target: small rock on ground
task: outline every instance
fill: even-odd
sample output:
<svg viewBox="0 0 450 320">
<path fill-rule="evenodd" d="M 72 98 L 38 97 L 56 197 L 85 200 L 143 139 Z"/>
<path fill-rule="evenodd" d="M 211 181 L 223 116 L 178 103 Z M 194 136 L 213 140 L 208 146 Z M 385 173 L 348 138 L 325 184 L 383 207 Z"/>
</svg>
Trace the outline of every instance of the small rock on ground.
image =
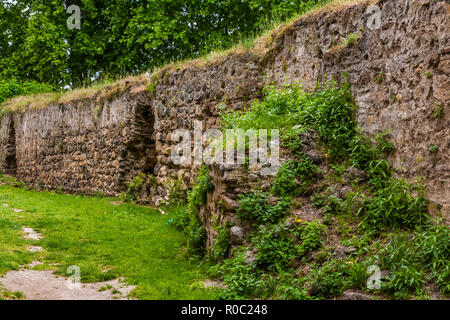
<svg viewBox="0 0 450 320">
<path fill-rule="evenodd" d="M 371 300 L 371 298 L 369 295 L 358 292 L 347 290 L 342 295 L 342 299 L 345 300 Z"/>
<path fill-rule="evenodd" d="M 204 288 L 214 287 L 224 289 L 227 287 L 221 282 L 212 280 L 206 280 L 202 282 L 201 283 Z"/>
<path fill-rule="evenodd" d="M 36 232 L 31 228 L 23 227 L 22 229 L 25 234 L 25 236 L 24 234 L 25 239 L 30 240 L 40 240 L 44 237 L 42 235 Z"/>
</svg>

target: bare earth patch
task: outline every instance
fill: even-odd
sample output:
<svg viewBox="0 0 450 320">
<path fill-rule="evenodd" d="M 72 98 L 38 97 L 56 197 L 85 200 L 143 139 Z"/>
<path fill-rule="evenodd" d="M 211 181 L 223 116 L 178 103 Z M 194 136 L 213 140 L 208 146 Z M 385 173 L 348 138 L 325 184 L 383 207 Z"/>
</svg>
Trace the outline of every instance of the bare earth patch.
<svg viewBox="0 0 450 320">
<path fill-rule="evenodd" d="M 298 209 L 294 210 L 292 214 L 297 218 L 299 218 L 306 222 L 308 222 L 322 219 L 322 215 L 321 211 L 313 207 L 313 206 L 309 201 L 302 199 L 303 201 L 301 209 Z"/>
<path fill-rule="evenodd" d="M 24 269 L 17 271 L 10 271 L 0 278 L 0 297 L 2 290 L 12 292 L 19 292 L 23 294 L 24 299 L 31 300 L 110 300 L 115 299 L 126 300 L 128 295 L 136 286 L 128 286 L 124 284 L 118 279 L 104 282 L 81 284 L 76 285 L 64 277 L 60 277 L 56 275 L 50 270 L 37 270 Z M 24 239 L 37 241 L 43 239 L 43 235 L 28 227 L 22 227 Z M 41 246 L 27 246 L 28 252 L 40 252 L 44 250 Z M 43 263 L 39 261 L 34 261 L 26 266 L 29 268 L 33 268 Z M 15 209 L 16 213 L 24 210 Z M 8 206 L 6 203 L 2 205 Z"/>
<path fill-rule="evenodd" d="M 51 271 L 21 270 L 19 271 L 11 271 L 5 274 L 3 278 L 0 278 L 0 283 L 5 290 L 12 292 L 22 292 L 27 300 L 111 300 L 113 299 L 126 300 L 128 295 L 136 286 L 126 286 L 117 279 L 105 282 L 80 284 L 80 288 L 74 288 L 66 278 L 62 277 L 58 277 Z"/>
</svg>

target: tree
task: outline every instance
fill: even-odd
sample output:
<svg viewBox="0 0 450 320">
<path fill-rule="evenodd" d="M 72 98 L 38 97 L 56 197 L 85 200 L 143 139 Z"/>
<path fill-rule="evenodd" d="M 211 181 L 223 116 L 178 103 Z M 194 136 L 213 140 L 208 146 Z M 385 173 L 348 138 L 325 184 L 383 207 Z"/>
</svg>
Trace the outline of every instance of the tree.
<svg viewBox="0 0 450 320">
<path fill-rule="evenodd" d="M 176 60 L 197 57 L 216 49 L 228 48 L 239 39 L 254 35 L 264 28 L 266 21 L 275 18 L 283 20 L 320 2 L 324 2 L 328 0 L 194 0 L 189 1 L 171 0 L 17 0 L 0 3 L 0 78 L 9 79 L 13 77 L 19 80 L 31 80 L 49 84 L 57 88 L 75 87 L 89 83 L 99 77 L 119 77 L 125 74 L 136 74 Z M 66 25 L 69 15 L 65 10 L 71 5 L 78 5 L 81 10 L 81 30 L 69 30 Z"/>
</svg>

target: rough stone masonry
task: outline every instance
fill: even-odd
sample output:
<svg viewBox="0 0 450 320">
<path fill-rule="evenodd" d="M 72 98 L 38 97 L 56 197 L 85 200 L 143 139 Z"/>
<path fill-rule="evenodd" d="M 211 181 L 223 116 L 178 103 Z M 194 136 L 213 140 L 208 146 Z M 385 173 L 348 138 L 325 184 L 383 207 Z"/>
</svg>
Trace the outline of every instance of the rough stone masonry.
<svg viewBox="0 0 450 320">
<path fill-rule="evenodd" d="M 109 86 L 90 97 L 78 98 L 66 103 L 51 104 L 44 108 L 36 109 L 31 108 L 4 115 L 1 121 L 0 148 L 0 170 L 38 188 L 54 189 L 59 188 L 67 192 L 89 194 L 100 192 L 116 196 L 126 188 L 126 183 L 141 172 L 155 174 L 157 186 L 151 191 L 160 196 L 165 194 L 165 182 L 168 177 L 180 180 L 185 188 L 193 184 L 198 166 L 173 164 L 170 157 L 172 148 L 178 143 L 172 141 L 171 135 L 176 128 L 193 130 L 195 121 L 202 121 L 203 130 L 220 127 L 218 105 L 226 105 L 228 109 L 241 110 L 260 97 L 262 88 L 268 83 L 282 84 L 301 81 L 307 89 L 314 87 L 318 79 L 334 77 L 339 83 L 349 80 L 358 108 L 356 117 L 364 133 L 375 134 L 389 130 L 397 151 L 389 159 L 399 176 L 411 181 L 418 177 L 425 179 L 433 210 L 440 210 L 448 218 L 450 214 L 450 167 L 449 158 L 450 136 L 450 38 L 450 3 L 444 0 L 380 0 L 371 2 L 381 9 L 380 28 L 367 28 L 367 11 L 369 4 L 365 2 L 338 9 L 320 11 L 301 18 L 286 28 L 274 32 L 262 50 L 236 52 L 200 65 L 190 64 L 180 67 L 166 67 L 158 75 L 141 82 Z M 216 172 L 213 182 L 219 184 L 224 172 Z M 438 152 L 430 152 L 431 146 L 438 146 Z M 235 203 L 230 198 L 229 206 L 232 211 Z M 226 190 L 226 186 L 216 186 L 221 190 Z"/>
</svg>

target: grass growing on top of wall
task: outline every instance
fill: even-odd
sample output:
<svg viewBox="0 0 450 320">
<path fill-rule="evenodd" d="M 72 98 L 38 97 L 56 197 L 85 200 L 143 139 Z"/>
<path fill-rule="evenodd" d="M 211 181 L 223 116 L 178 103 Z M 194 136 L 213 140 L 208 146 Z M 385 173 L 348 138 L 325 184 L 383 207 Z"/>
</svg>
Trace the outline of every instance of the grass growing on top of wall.
<svg viewBox="0 0 450 320">
<path fill-rule="evenodd" d="M 68 266 L 77 264 L 81 269 L 81 282 L 97 282 L 123 277 L 132 285 L 138 285 L 132 295 L 140 299 L 209 299 L 213 297 L 211 289 L 202 288 L 199 283 L 206 278 L 201 268 L 186 257 L 183 247 L 183 234 L 167 225 L 167 220 L 185 207 L 166 208 L 168 215 L 162 215 L 160 211 L 131 204 L 111 205 L 112 199 L 65 195 L 48 192 L 35 192 L 9 186 L 0 186 L 0 204 L 8 204 L 8 207 L 0 205 L 0 275 L 36 260 L 45 263 L 35 268 L 42 269 L 54 269 L 63 276 Z M 24 240 L 21 226 L 31 227 L 45 237 L 39 241 Z M 27 252 L 26 247 L 31 245 L 43 246 L 44 252 Z M 13 208 L 22 209 L 26 211 L 15 213 Z M 50 266 L 58 262 L 60 266 Z"/>
</svg>

